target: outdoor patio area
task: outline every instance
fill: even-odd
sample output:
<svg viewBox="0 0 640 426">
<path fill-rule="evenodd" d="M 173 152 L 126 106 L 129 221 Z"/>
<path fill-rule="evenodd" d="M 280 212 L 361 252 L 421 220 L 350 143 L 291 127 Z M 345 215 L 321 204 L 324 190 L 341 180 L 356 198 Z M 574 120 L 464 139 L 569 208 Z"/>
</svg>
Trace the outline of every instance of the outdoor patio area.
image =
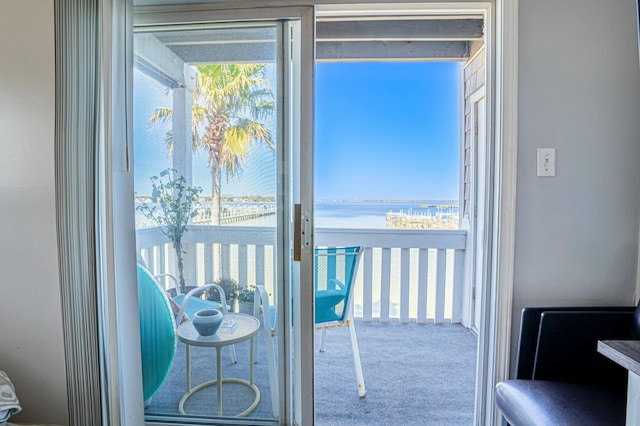
<svg viewBox="0 0 640 426">
<path fill-rule="evenodd" d="M 326 352 L 316 352 L 316 417 L 318 425 L 471 425 L 473 419 L 477 338 L 472 332 L 459 324 L 409 324 L 369 322 L 355 321 L 367 394 L 365 398 L 358 397 L 352 354 L 347 329 L 341 328 L 328 330 Z M 146 412 L 155 415 L 177 415 L 179 402 L 186 389 L 185 366 L 185 346 L 180 342 L 173 366 L 163 385 L 153 398 Z M 259 335 L 261 353 L 255 367 L 255 382 L 261 393 L 260 403 L 247 418 L 273 419 L 263 336 Z M 232 416 L 248 407 L 253 400 L 253 392 L 246 386 L 230 383 L 223 386 L 223 416 Z M 193 376 L 192 386 L 215 378 L 215 349 L 195 347 L 191 350 Z M 223 377 L 249 378 L 249 342 L 236 345 L 238 364 L 232 364 L 228 347 L 223 350 L 222 364 Z M 196 416 L 216 416 L 216 386 L 205 389 L 190 397 L 185 405 L 186 414 Z M 316 338 L 316 347 L 321 339 L 318 331 Z"/>
</svg>

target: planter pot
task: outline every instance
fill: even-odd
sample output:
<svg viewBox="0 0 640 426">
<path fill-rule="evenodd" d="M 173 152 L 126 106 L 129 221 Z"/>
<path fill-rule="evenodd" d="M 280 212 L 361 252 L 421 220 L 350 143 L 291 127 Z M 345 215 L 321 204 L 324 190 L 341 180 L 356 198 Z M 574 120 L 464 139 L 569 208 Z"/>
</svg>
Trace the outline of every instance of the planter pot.
<svg viewBox="0 0 640 426">
<path fill-rule="evenodd" d="M 205 309 L 199 311 L 195 313 L 193 320 L 193 325 L 196 330 L 200 335 L 205 336 L 210 336 L 216 333 L 220 326 L 223 320 L 223 315 L 219 310 L 215 309 Z"/>
<path fill-rule="evenodd" d="M 253 310 L 254 302 L 250 302 L 240 301 L 238 302 L 239 308 L 239 312 L 245 314 L 253 315 Z"/>
</svg>

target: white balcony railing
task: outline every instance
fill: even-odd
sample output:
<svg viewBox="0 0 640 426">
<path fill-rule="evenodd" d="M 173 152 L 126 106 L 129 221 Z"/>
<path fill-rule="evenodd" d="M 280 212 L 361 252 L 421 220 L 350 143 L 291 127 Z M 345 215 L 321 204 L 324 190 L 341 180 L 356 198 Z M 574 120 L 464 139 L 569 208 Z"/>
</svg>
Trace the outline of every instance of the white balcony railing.
<svg viewBox="0 0 640 426">
<path fill-rule="evenodd" d="M 466 235 L 466 230 L 404 230 L 382 229 L 335 229 L 315 228 L 315 243 L 319 246 L 338 246 L 363 245 L 365 250 L 356 281 L 354 299 L 354 316 L 365 321 L 436 323 L 448 322 L 459 323 L 462 316 Z M 267 227 L 225 226 L 192 226 L 185 236 L 184 247 L 185 278 L 187 282 L 202 285 L 213 281 L 215 259 L 220 259 L 220 273 L 215 275 L 236 278 L 241 285 L 264 285 L 272 294 L 275 281 L 273 265 L 275 229 Z M 172 248 L 158 228 L 145 228 L 137 231 L 137 247 L 153 273 L 175 273 L 175 256 Z"/>
</svg>

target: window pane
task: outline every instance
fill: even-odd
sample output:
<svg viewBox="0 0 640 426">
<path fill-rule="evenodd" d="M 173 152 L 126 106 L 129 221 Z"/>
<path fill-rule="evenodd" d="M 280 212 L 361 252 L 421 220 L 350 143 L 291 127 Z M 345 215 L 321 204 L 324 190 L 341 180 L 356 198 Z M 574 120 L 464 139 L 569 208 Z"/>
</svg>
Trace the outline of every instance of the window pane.
<svg viewBox="0 0 640 426">
<path fill-rule="evenodd" d="M 262 284 L 272 296 L 275 291 L 277 168 L 277 70 L 276 66 L 277 24 L 263 24 L 258 26 L 212 26 L 208 28 L 167 28 L 161 31 L 137 32 L 135 36 L 134 109 L 136 228 L 143 370 L 143 384 L 147 415 L 199 417 L 225 417 L 246 416 L 252 419 L 274 419 L 265 351 L 260 351 L 254 367 L 251 359 L 250 340 L 259 334 L 259 323 L 253 316 L 253 289 Z M 221 311 L 221 323 L 212 335 L 197 325 L 201 322 L 215 321 Z M 188 297 L 193 289 L 201 289 L 202 293 Z M 221 387 L 216 380 L 224 378 Z M 212 283 L 218 286 L 201 288 Z"/>
</svg>

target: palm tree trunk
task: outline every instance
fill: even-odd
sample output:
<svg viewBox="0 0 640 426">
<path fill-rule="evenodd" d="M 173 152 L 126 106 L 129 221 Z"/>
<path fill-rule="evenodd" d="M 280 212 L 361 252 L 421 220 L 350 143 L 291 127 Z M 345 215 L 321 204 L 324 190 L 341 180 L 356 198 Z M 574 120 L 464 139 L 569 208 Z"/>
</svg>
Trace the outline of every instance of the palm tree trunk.
<svg viewBox="0 0 640 426">
<path fill-rule="evenodd" d="M 221 197 L 221 169 L 220 164 L 213 163 L 211 171 L 212 177 L 212 188 L 211 211 L 211 225 L 220 225 Z M 220 245 L 216 244 L 214 248 L 213 259 L 213 265 L 214 276 L 216 279 L 221 277 L 222 265 L 222 254 Z"/>
<path fill-rule="evenodd" d="M 220 223 L 221 200 L 221 196 L 220 192 L 221 188 L 221 168 L 217 164 L 212 167 L 211 171 L 212 177 L 212 188 L 211 211 L 211 225 L 219 225 Z"/>
</svg>

